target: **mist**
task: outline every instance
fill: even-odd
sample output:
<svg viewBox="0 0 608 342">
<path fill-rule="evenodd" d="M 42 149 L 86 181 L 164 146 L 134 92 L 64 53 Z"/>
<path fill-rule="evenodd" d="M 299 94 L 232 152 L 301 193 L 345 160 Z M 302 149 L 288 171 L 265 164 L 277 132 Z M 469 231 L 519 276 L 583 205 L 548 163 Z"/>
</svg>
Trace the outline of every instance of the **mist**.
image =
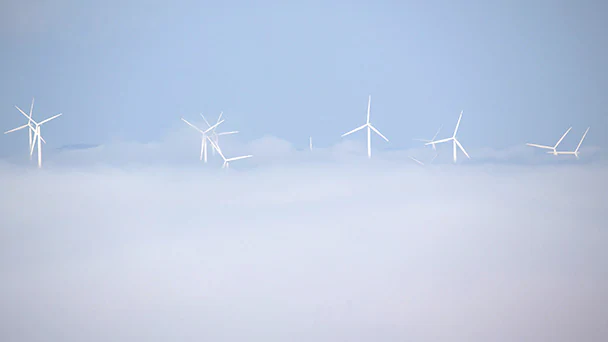
<svg viewBox="0 0 608 342">
<path fill-rule="evenodd" d="M 310 163 L 296 167 L 288 165 L 249 170 L 208 170 L 154 166 L 126 169 L 111 166 L 73 170 L 30 170 L 8 164 L 0 165 L 0 275 L 0 339 L 7 341 L 196 341 L 369 341 L 386 340 L 453 341 L 575 341 L 599 341 L 608 338 L 608 284 L 607 219 L 608 169 L 605 165 L 491 166 L 476 165 L 427 168 L 401 163 Z"/>
</svg>

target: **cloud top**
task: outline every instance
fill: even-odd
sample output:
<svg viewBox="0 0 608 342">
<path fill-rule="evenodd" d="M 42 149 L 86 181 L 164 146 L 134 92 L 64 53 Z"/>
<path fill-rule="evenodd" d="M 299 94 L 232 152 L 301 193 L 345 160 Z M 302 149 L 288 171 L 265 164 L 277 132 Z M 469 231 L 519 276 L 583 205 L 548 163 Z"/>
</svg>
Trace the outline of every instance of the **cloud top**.
<svg viewBox="0 0 608 342">
<path fill-rule="evenodd" d="M 26 170 L 9 165 L 0 166 L 0 235 L 0 270 L 3 280 L 0 284 L 0 339 L 20 341 L 102 341 L 157 340 L 270 341 L 413 340 L 436 341 L 582 340 L 599 341 L 608 337 L 604 317 L 608 316 L 606 230 L 608 185 L 606 167 L 600 165 L 439 167 L 430 169 L 400 164 L 313 164 L 260 168 L 248 171 L 211 172 L 193 168 L 146 167 L 127 169 L 107 167 L 94 170 Z"/>
</svg>

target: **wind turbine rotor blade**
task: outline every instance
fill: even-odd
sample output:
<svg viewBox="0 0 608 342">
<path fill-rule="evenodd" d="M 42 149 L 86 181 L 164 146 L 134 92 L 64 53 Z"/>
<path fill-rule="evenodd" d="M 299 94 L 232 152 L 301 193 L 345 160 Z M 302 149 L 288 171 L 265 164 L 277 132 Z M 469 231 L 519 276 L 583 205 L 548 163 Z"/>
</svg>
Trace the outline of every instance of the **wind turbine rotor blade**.
<svg viewBox="0 0 608 342">
<path fill-rule="evenodd" d="M 441 130 L 442 128 L 442 126 L 440 126 L 438 130 L 435 134 L 431 140 L 431 141 L 435 139 Z"/>
<path fill-rule="evenodd" d="M 534 144 L 530 143 L 526 143 L 526 145 L 533 147 L 541 148 L 546 149 L 552 149 L 550 150 L 554 149 L 554 147 L 542 145 Z"/>
<path fill-rule="evenodd" d="M 35 123 L 36 125 L 36 122 L 22 110 L 17 106 L 15 104 L 15 108 L 19 110 L 19 112 L 31 121 Z"/>
<path fill-rule="evenodd" d="M 369 95 L 368 102 L 367 115 L 367 119 L 366 123 L 369 124 L 370 122 L 370 115 L 371 99 L 371 95 Z"/>
<path fill-rule="evenodd" d="M 62 115 L 62 113 L 60 113 L 56 115 L 47 119 L 43 120 L 42 122 L 38 123 L 38 127 L 39 126 L 56 118 Z"/>
<path fill-rule="evenodd" d="M 429 163 L 430 164 L 435 160 L 438 155 L 437 153 L 436 153 Z"/>
<path fill-rule="evenodd" d="M 200 114 L 204 121 L 207 125 L 209 127 L 211 126 L 202 113 L 200 113 Z"/>
<path fill-rule="evenodd" d="M 30 156 L 33 156 L 33 152 L 37 143 L 38 130 L 36 130 L 36 133 L 35 133 L 33 138 L 32 141 L 33 142 L 30 149 Z"/>
<path fill-rule="evenodd" d="M 432 141 L 425 144 L 425 146 L 428 145 L 433 145 L 441 143 L 448 142 L 454 139 L 455 138 L 448 138 L 439 140 L 435 141 Z"/>
<path fill-rule="evenodd" d="M 253 155 L 247 155 L 245 156 L 234 157 L 232 158 L 226 159 L 227 163 L 228 162 L 244 159 L 253 157 Z"/>
<path fill-rule="evenodd" d="M 389 140 L 383 135 L 373 126 L 370 124 L 369 126 L 373 131 L 379 135 L 385 140 L 388 142 Z"/>
<path fill-rule="evenodd" d="M 219 121 L 217 123 L 210 127 L 202 133 L 206 133 L 205 134 L 214 129 L 220 124 L 225 121 L 223 120 Z"/>
<path fill-rule="evenodd" d="M 23 125 L 5 132 L 3 133 L 6 134 L 16 131 L 20 130 L 24 128 L 29 127 L 29 123 L 24 125 Z"/>
<path fill-rule="evenodd" d="M 180 119 L 185 122 L 187 124 L 201 133 L 204 134 L 204 132 L 200 129 L 183 118 Z"/>
<path fill-rule="evenodd" d="M 368 124 L 365 124 L 361 126 L 350 131 L 346 133 L 341 136 L 342 137 L 346 136 L 360 130 L 366 127 L 367 127 Z"/>
<path fill-rule="evenodd" d="M 219 116 L 217 120 L 218 123 L 221 119 L 223 115 L 223 111 L 222 111 Z"/>
<path fill-rule="evenodd" d="M 558 147 L 558 146 L 569 132 L 570 131 L 572 127 L 570 127 L 559 140 L 553 148 L 554 148 L 554 149 Z"/>
<path fill-rule="evenodd" d="M 33 110 L 34 104 L 34 98 L 32 98 L 32 100 L 30 108 L 29 116 L 32 117 Z"/>
<path fill-rule="evenodd" d="M 219 136 L 215 133 L 215 129 L 213 132 L 214 133 L 211 137 L 211 138 L 214 142 L 216 146 L 220 149 L 219 144 Z M 212 147 L 211 149 L 213 157 L 216 153 L 216 149 Z"/>
<path fill-rule="evenodd" d="M 578 152 L 579 149 L 583 142 L 583 141 L 585 138 L 590 128 L 589 126 L 584 133 L 580 141 L 575 150 L 575 152 Z M 577 157 L 578 159 L 578 156 Z"/>
<path fill-rule="evenodd" d="M 459 141 L 456 139 L 454 139 L 454 140 L 463 153 L 467 156 L 468 159 L 472 159 L 470 157 Z"/>
<path fill-rule="evenodd" d="M 424 166 L 424 163 L 413 157 L 410 156 L 408 157 L 417 163 L 423 166 Z"/>
<path fill-rule="evenodd" d="M 456 126 L 455 129 L 453 137 L 456 137 L 457 131 L 458 131 L 459 125 L 460 124 L 463 112 L 462 110 L 461 113 L 460 113 L 458 121 Z"/>
<path fill-rule="evenodd" d="M 214 149 L 215 149 L 225 162 L 226 159 L 218 145 L 210 138 L 212 137 L 207 136 L 206 137 L 209 141 Z"/>
<path fill-rule="evenodd" d="M 218 136 L 226 135 L 235 134 L 239 133 L 239 131 L 228 131 L 230 132 L 225 132 L 217 133 Z"/>
</svg>

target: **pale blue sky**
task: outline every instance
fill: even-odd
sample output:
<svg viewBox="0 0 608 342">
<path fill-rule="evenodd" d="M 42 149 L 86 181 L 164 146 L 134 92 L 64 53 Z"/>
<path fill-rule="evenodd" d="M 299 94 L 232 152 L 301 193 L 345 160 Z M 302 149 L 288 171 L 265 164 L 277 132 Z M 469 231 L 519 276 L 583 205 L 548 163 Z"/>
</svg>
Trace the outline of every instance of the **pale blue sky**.
<svg viewBox="0 0 608 342">
<path fill-rule="evenodd" d="M 272 134 L 304 148 L 311 134 L 317 145 L 332 145 L 339 141 L 341 134 L 364 123 L 367 97 L 372 94 L 372 123 L 391 140 L 387 145 L 375 139 L 374 148 L 408 148 L 416 145 L 412 138 L 430 138 L 442 123 L 448 135 L 461 109 L 465 109 L 459 138 L 467 148 L 503 148 L 527 142 L 552 143 L 570 124 L 574 127 L 563 148 L 574 146 L 587 126 L 591 126 L 586 144 L 608 147 L 608 71 L 607 4 L 600 1 L 428 1 L 424 2 L 376 1 L 310 1 L 287 4 L 277 1 L 187 2 L 113 1 L 84 4 L 78 1 L 6 1 L 0 5 L 0 76 L 0 128 L 4 131 L 24 123 L 14 105 L 27 109 L 33 95 L 36 99 L 35 118 L 47 117 L 62 111 L 64 116 L 45 126 L 43 133 L 51 148 L 74 143 L 103 143 L 115 138 L 145 142 L 160 140 L 179 124 L 179 117 L 196 118 L 201 111 L 214 118 L 222 109 L 226 116 L 225 129 L 242 131 L 239 139 L 246 141 Z M 26 146 L 25 133 L 1 137 L 0 157 L 21 153 L 14 144 Z M 365 140 L 362 132 L 351 138 Z"/>
</svg>

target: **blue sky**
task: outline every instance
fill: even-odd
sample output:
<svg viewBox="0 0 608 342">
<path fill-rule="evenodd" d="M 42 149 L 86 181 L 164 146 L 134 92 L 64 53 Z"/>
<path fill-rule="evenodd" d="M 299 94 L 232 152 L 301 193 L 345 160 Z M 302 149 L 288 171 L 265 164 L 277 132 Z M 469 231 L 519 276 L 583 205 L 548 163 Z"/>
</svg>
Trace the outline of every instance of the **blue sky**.
<svg viewBox="0 0 608 342">
<path fill-rule="evenodd" d="M 270 1 L 250 2 L 107 2 L 96 4 L 73 1 L 3 1 L 0 13 L 0 41 L 2 48 L 0 68 L 0 125 L 5 131 L 24 122 L 13 106 L 28 107 L 32 96 L 36 96 L 35 117 L 42 118 L 61 112 L 65 115 L 43 128 L 49 147 L 78 143 L 105 143 L 114 139 L 141 142 L 159 141 L 180 123 L 179 117 L 194 118 L 201 112 L 213 117 L 223 110 L 226 116 L 225 129 L 238 129 L 243 133 L 233 139 L 248 141 L 270 134 L 304 149 L 311 134 L 318 146 L 330 146 L 340 141 L 340 135 L 364 122 L 368 94 L 372 95 L 372 123 L 391 140 L 388 145 L 375 138 L 374 148 L 409 148 L 417 145 L 411 138 L 432 136 L 441 124 L 449 134 L 461 109 L 465 110 L 459 137 L 466 148 L 504 148 L 532 141 L 546 144 L 556 140 L 567 127 L 574 126 L 563 147 L 573 148 L 586 126 L 592 126 L 585 144 L 608 147 L 607 91 L 608 87 L 608 42 L 605 34 L 608 5 L 596 1 L 406 2 L 388 1 L 370 2 L 314 1 L 286 4 Z M 23 152 L 14 147 L 23 144 L 25 133 L 1 137 L 0 158 Z M 350 139 L 365 140 L 363 132 Z"/>
</svg>

